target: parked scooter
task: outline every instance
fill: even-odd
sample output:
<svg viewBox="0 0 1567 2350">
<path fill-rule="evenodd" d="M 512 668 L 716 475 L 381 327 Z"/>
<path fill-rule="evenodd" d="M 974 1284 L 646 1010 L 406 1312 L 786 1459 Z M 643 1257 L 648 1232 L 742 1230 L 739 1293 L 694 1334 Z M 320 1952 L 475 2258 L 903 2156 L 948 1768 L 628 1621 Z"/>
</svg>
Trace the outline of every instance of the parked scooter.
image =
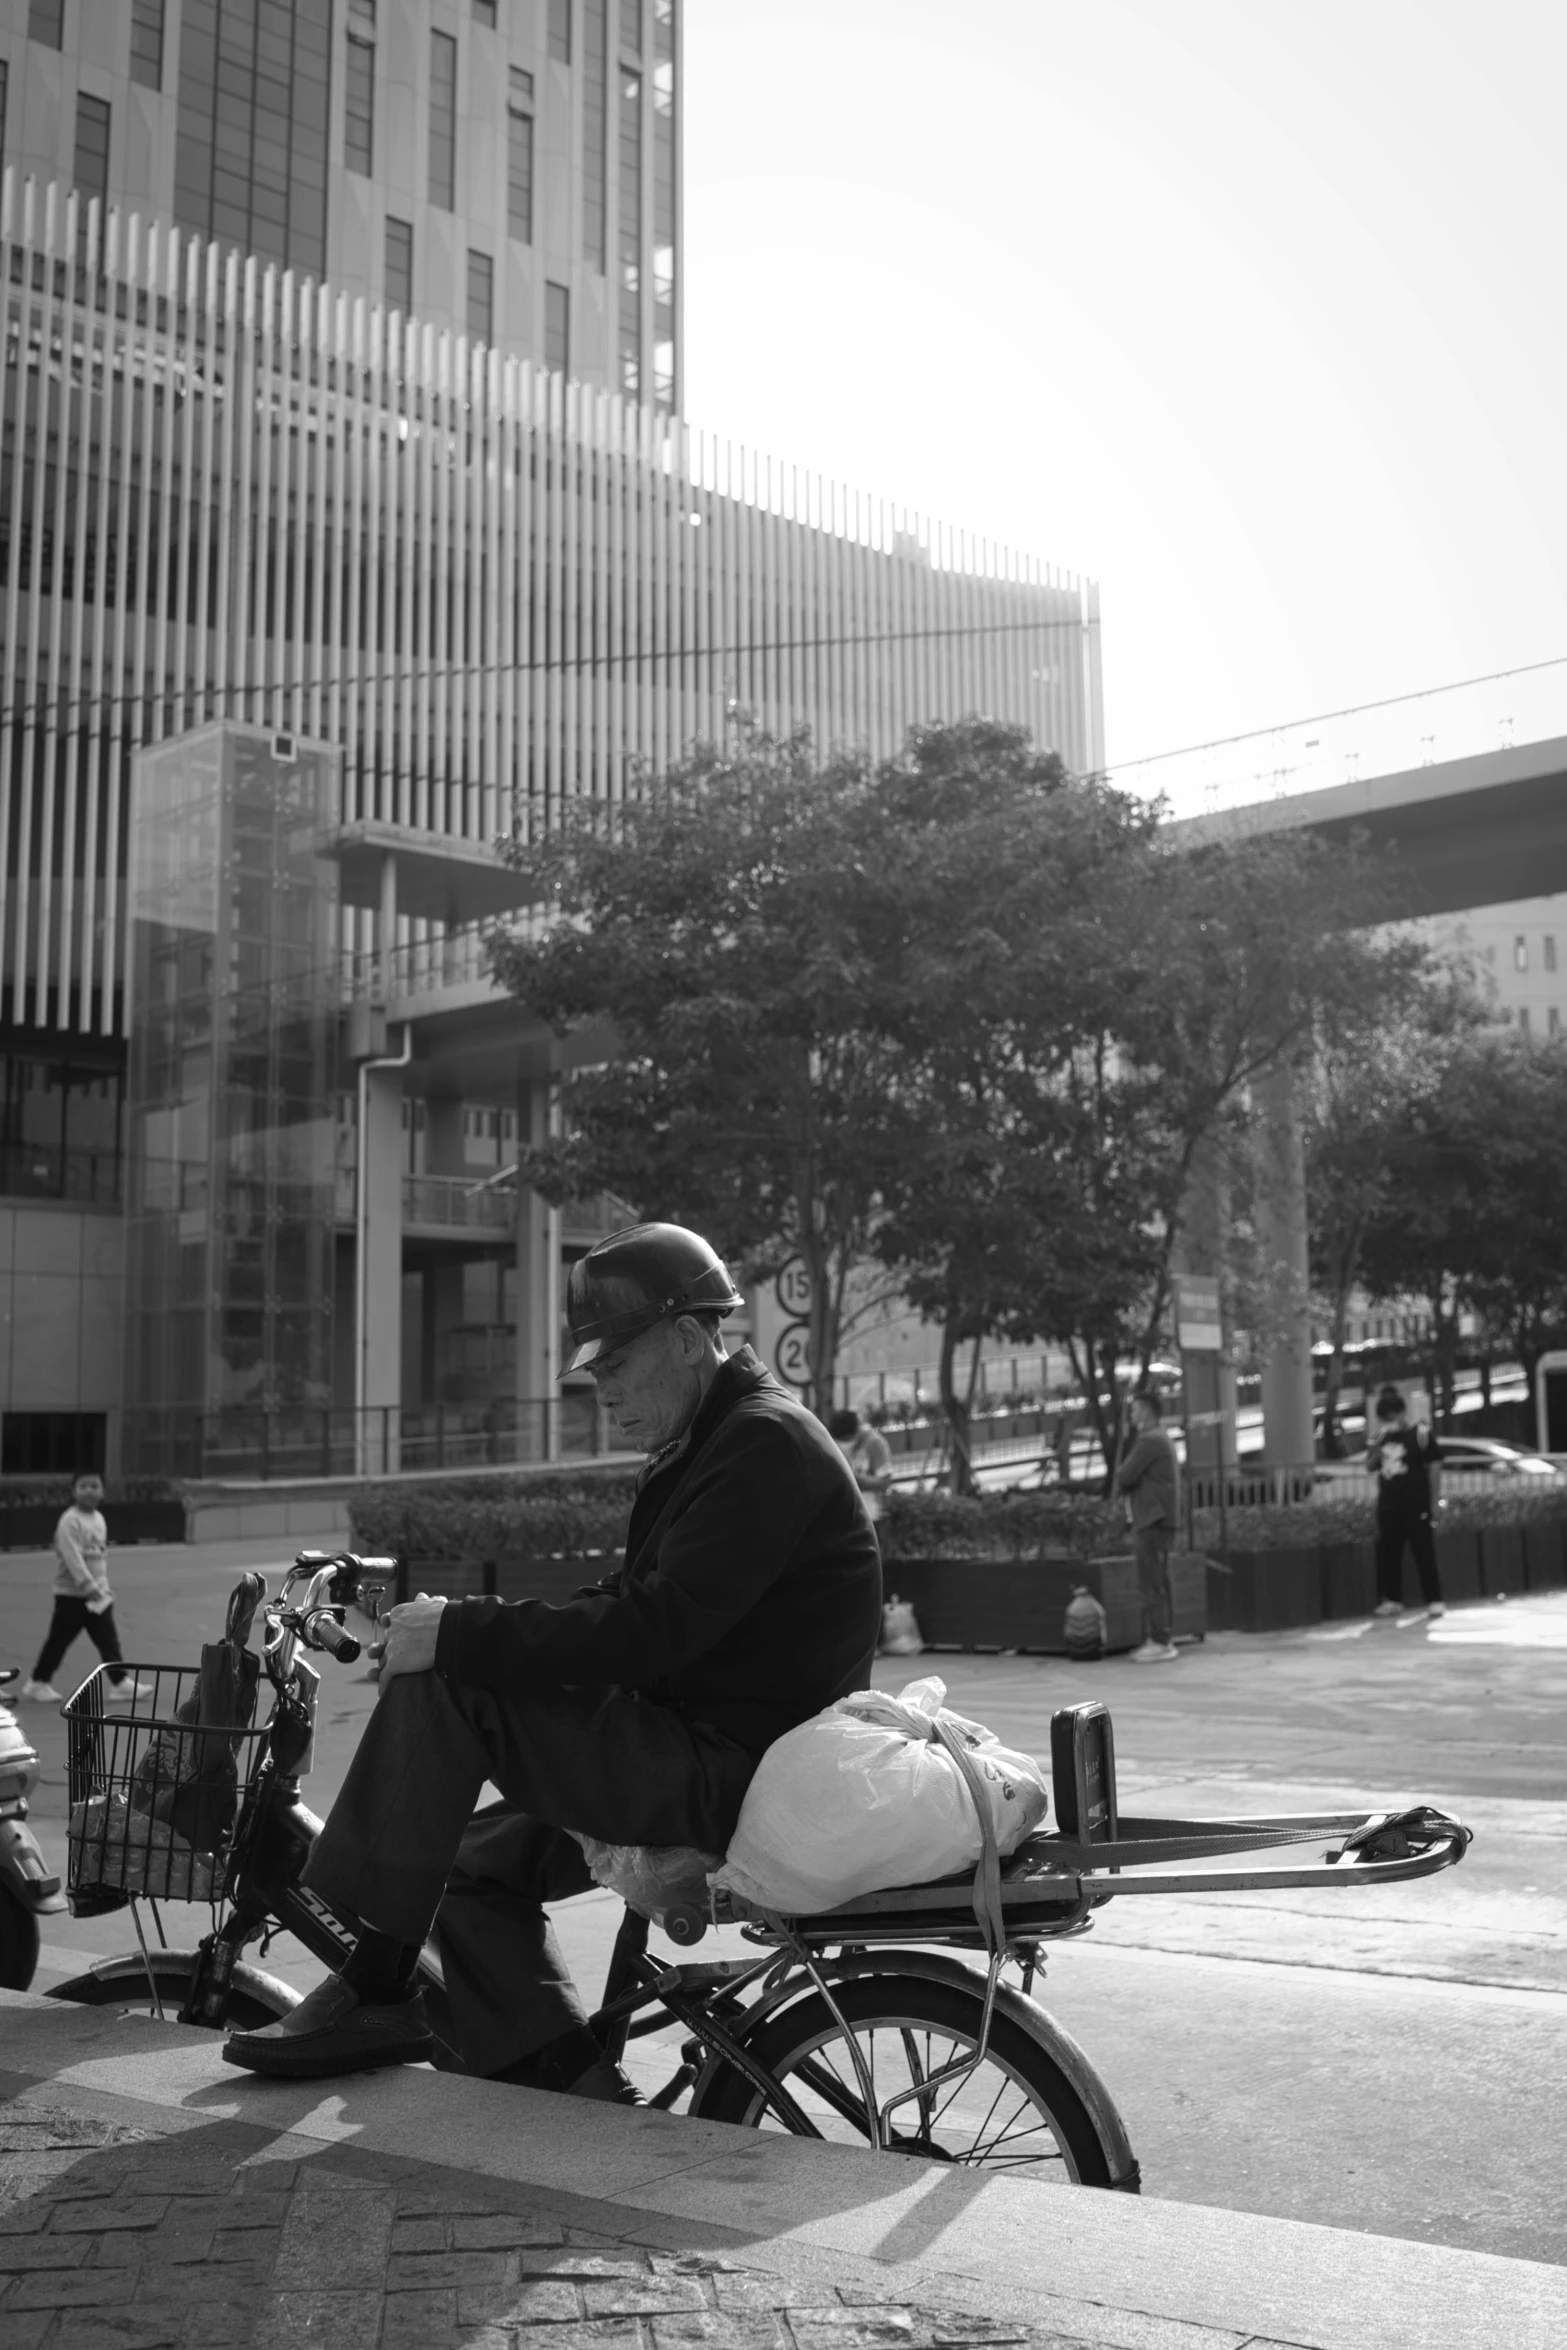
<svg viewBox="0 0 1567 2350">
<path fill-rule="evenodd" d="M 32 1982 L 40 1953 L 39 1917 L 65 1911 L 68 1905 L 59 1877 L 49 1873 L 43 1854 L 28 1824 L 28 1798 L 39 1781 L 39 1758 L 12 1711 L 0 1701 L 0 1989 L 25 1990 Z M 0 1668 L 0 1694 L 18 1678 L 16 1668 Z"/>
</svg>

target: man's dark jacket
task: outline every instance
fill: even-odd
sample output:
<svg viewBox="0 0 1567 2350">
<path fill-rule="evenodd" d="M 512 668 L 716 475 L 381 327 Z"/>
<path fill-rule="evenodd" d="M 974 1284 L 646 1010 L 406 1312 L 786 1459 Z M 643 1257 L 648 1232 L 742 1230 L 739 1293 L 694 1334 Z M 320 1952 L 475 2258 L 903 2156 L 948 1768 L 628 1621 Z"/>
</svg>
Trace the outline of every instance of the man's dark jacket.
<svg viewBox="0 0 1567 2350">
<path fill-rule="evenodd" d="M 718 1371 L 686 1436 L 668 1459 L 651 1463 L 633 1503 L 624 1566 L 617 1575 L 561 1604 L 473 1597 L 446 1606 L 440 1624 L 435 1667 L 459 1682 L 509 1695 L 593 1682 L 634 1690 L 718 1730 L 758 1754 L 777 1737 L 869 1679 L 881 1618 L 881 1570 L 876 1536 L 852 1471 L 820 1422 L 780 1385 L 747 1346 Z"/>
</svg>

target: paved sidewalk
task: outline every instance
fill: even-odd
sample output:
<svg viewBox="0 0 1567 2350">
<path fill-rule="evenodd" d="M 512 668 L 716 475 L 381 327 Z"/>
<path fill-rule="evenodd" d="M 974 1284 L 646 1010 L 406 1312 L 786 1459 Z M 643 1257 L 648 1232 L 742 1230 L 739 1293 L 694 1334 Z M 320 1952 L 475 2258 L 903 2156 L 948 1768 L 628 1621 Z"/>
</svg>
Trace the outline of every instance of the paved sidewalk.
<svg viewBox="0 0 1567 2350">
<path fill-rule="evenodd" d="M 288 2350 L 312 2342 L 347 2350 L 661 2350 L 705 2343 L 741 2350 L 858 2350 L 871 2345 L 1009 2344 L 1053 2350 L 1557 2350 L 1567 2335 L 1567 2273 L 1542 2264 L 1212 2210 L 1027 2183 L 638 2111 L 590 2106 L 414 2068 L 311 2085 L 258 2082 L 222 2066 L 216 2036 L 135 2016 L 0 1993 L 0 2340 L 7 2350 Z"/>
</svg>

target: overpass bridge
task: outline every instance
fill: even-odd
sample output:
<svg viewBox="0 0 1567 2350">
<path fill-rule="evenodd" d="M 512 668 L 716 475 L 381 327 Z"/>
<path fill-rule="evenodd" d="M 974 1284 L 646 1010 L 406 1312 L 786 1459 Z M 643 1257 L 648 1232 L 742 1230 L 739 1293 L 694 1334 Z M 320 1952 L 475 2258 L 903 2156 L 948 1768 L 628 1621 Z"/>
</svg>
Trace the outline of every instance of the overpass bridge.
<svg viewBox="0 0 1567 2350">
<path fill-rule="evenodd" d="M 1373 919 L 1395 921 L 1454 913 L 1567 890 L 1567 736 L 1559 735 L 1296 793 L 1288 793 L 1170 823 L 1170 835 L 1189 846 L 1298 829 L 1344 844 L 1359 837 L 1372 851 Z M 1263 1371 L 1264 1441 L 1268 1461 L 1297 1463 L 1313 1458 L 1306 1186 L 1299 1128 L 1287 1081 L 1281 1078 L 1268 1091 L 1265 1148 L 1271 1164 L 1266 1242 L 1281 1273 L 1275 1326 L 1281 1331 Z M 1189 1271 L 1218 1272 L 1224 1236 L 1215 1219 L 1204 1218 L 1192 1236 Z M 1226 1409 L 1233 1429 L 1233 1379 L 1215 1369 L 1194 1379 L 1198 1411 Z"/>
</svg>

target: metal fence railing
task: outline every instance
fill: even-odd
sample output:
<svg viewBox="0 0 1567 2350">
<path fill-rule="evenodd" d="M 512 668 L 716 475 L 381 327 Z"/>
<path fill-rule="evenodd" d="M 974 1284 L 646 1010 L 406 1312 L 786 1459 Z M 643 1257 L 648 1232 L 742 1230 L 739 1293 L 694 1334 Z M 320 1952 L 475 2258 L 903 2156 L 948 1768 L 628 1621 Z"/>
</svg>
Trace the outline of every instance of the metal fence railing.
<svg viewBox="0 0 1567 2350">
<path fill-rule="evenodd" d="M 493 1399 L 403 1407 L 254 1409 L 206 1413 L 165 1408 L 126 1411 L 121 1453 L 126 1473 L 244 1482 L 296 1481 L 592 1460 L 623 1453 L 626 1449 L 590 1391 L 570 1390 L 541 1399 Z"/>
</svg>

